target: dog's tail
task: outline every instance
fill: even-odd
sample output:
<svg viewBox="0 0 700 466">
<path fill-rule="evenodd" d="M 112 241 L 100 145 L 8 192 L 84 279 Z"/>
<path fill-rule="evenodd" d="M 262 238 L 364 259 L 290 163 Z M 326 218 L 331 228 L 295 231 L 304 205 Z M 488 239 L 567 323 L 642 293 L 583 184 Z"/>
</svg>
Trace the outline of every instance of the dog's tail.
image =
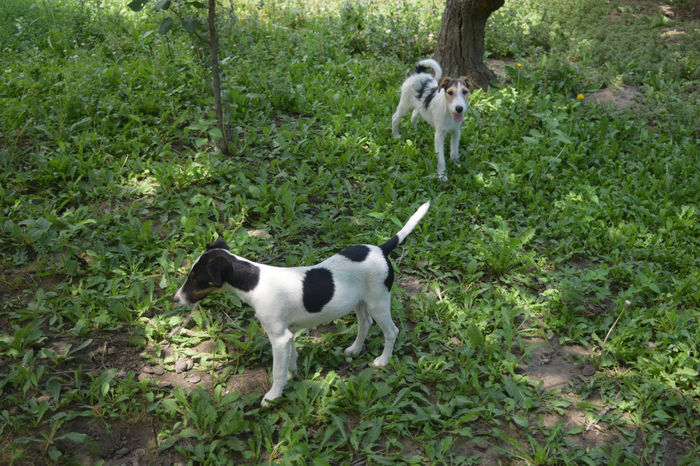
<svg viewBox="0 0 700 466">
<path fill-rule="evenodd" d="M 430 201 L 428 201 L 419 207 L 419 208 L 409 219 L 400 231 L 392 238 L 379 246 L 385 256 L 386 256 L 397 246 L 403 242 L 406 237 L 410 234 L 426 213 L 430 205 Z"/>
<path fill-rule="evenodd" d="M 441 67 L 438 62 L 433 59 L 425 59 L 418 62 L 415 67 L 414 72 L 416 74 L 423 73 L 427 73 L 432 69 L 435 78 L 438 82 L 442 76 L 442 71 Z"/>
</svg>

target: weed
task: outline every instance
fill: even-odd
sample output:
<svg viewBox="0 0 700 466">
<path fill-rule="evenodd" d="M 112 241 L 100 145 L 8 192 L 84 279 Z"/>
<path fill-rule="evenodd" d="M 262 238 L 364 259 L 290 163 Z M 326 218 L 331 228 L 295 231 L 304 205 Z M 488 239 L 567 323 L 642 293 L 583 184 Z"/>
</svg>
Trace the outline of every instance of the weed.
<svg viewBox="0 0 700 466">
<path fill-rule="evenodd" d="M 0 81 L 0 294 L 0 462 L 287 463 L 477 463 L 481 462 L 690 464 L 698 454 L 698 259 L 698 41 L 688 2 L 667 2 L 679 13 L 672 18 L 643 3 L 616 5 L 593 1 L 507 2 L 488 22 L 486 43 L 490 57 L 513 57 L 500 87 L 472 94 L 462 137 L 463 161 L 449 185 L 436 181 L 431 128 L 421 123 L 399 142 L 390 137 L 389 124 L 400 84 L 416 59 L 431 55 L 444 5 L 433 2 L 332 1 L 238 2 L 220 18 L 223 87 L 228 127 L 239 141 L 232 157 L 222 157 L 211 143 L 218 138 L 203 58 L 191 36 L 155 33 L 164 25 L 159 15 L 134 15 L 119 1 L 92 2 L 7 0 L 0 5 L 0 47 L 5 64 Z M 221 233 L 236 254 L 280 266 L 309 265 L 353 244 L 385 242 L 415 203 L 433 199 L 430 218 L 392 259 L 398 273 L 391 310 L 400 330 L 392 363 L 382 370 L 366 366 L 384 342 L 373 326 L 363 355 L 347 359 L 342 352 L 357 331 L 352 316 L 324 329 L 297 332 L 299 372 L 273 409 L 258 409 L 271 361 L 268 339 L 248 307 L 229 295 L 213 295 L 189 316 L 171 306 L 170 297 L 202 247 Z M 602 89 L 635 89 L 634 105 L 624 110 L 594 103 L 591 95 Z M 125 426 L 140 434 L 125 457 L 125 445 L 100 434 Z M 547 390 L 537 373 L 569 374 L 562 384 Z M 579 353 L 562 367 L 547 359 L 574 348 Z M 175 370 L 181 357 L 194 362 L 188 373 Z"/>
</svg>

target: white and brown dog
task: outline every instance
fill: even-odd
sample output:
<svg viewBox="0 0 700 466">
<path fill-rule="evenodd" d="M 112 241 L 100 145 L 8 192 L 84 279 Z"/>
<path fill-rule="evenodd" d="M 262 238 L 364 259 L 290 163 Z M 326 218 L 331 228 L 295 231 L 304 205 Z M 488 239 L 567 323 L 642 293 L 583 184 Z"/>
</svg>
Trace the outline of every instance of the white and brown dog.
<svg viewBox="0 0 700 466">
<path fill-rule="evenodd" d="M 402 85 L 400 101 L 395 112 L 392 117 L 392 133 L 395 138 L 400 138 L 399 124 L 402 117 L 412 110 L 411 122 L 415 125 L 420 115 L 435 129 L 434 146 L 438 161 L 438 176 L 442 181 L 447 181 L 444 153 L 444 143 L 447 133 L 451 134 L 450 149 L 450 158 L 455 164 L 459 165 L 458 147 L 461 134 L 461 127 L 468 104 L 468 98 L 469 90 L 465 78 L 454 79 L 449 77 L 442 77 L 442 68 L 434 59 L 424 59 L 417 63 L 413 74 L 406 79 Z M 432 68 L 434 76 L 429 73 Z"/>
<path fill-rule="evenodd" d="M 358 320 L 358 334 L 352 345 L 345 349 L 347 355 L 359 355 L 373 319 L 384 333 L 384 348 L 382 354 L 374 360 L 374 366 L 385 366 L 391 357 L 398 330 L 392 321 L 390 313 L 390 300 L 394 274 L 388 255 L 412 231 L 428 210 L 430 202 L 425 202 L 396 235 L 381 245 L 359 245 L 350 247 L 314 266 L 283 268 L 252 262 L 231 253 L 223 238 L 218 237 L 194 263 L 185 282 L 174 295 L 175 304 L 184 305 L 194 304 L 213 292 L 232 291 L 253 308 L 271 343 L 273 359 L 273 381 L 271 389 L 263 396 L 262 405 L 267 406 L 269 401 L 280 397 L 287 380 L 296 369 L 297 354 L 293 339 L 295 329 L 315 327 L 343 316 L 354 310 Z"/>
</svg>

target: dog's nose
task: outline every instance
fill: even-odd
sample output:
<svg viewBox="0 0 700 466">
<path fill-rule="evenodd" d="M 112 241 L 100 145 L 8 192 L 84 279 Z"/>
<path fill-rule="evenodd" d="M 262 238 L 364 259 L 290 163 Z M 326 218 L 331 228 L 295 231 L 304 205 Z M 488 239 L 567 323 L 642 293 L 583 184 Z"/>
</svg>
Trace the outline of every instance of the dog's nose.
<svg viewBox="0 0 700 466">
<path fill-rule="evenodd" d="M 455 109 L 457 113 L 463 113 L 461 112 L 465 109 L 461 106 L 457 106 Z"/>
</svg>

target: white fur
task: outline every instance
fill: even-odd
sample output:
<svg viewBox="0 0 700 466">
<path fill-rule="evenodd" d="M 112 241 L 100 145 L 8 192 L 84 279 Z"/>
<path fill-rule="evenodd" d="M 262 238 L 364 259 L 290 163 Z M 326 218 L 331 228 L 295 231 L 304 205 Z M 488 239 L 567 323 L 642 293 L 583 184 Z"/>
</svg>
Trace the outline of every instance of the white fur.
<svg viewBox="0 0 700 466">
<path fill-rule="evenodd" d="M 448 132 L 451 136 L 450 145 L 450 158 L 459 167 L 459 158 L 458 147 L 461 134 L 461 126 L 468 104 L 468 88 L 463 80 L 456 80 L 456 88 L 451 90 L 455 96 L 448 96 L 445 89 L 439 89 L 427 106 L 424 104 L 426 95 L 416 97 L 421 88 L 429 89 L 438 87 L 438 83 L 442 76 L 442 70 L 439 64 L 433 59 L 426 59 L 419 62 L 419 66 L 428 67 L 433 69 L 435 77 L 426 72 L 415 73 L 408 77 L 401 86 L 401 98 L 396 110 L 392 117 L 392 133 L 395 138 L 400 138 L 399 125 L 401 118 L 412 109 L 411 122 L 415 125 L 421 115 L 435 130 L 434 147 L 438 160 L 437 174 L 441 180 L 447 181 L 444 153 L 444 141 Z"/>
<path fill-rule="evenodd" d="M 228 253 L 232 259 L 249 262 L 259 269 L 259 280 L 254 288 L 248 291 L 239 290 L 226 282 L 218 291 L 231 291 L 252 306 L 271 343 L 273 356 L 273 384 L 262 400 L 262 405 L 267 406 L 269 401 L 280 397 L 286 382 L 296 370 L 297 353 L 293 340 L 293 333 L 296 329 L 315 327 L 343 316 L 354 310 L 358 320 L 358 335 L 352 344 L 344 350 L 347 355 L 359 355 L 373 318 L 384 333 L 384 351 L 372 362 L 376 366 L 386 366 L 391 357 L 398 330 L 392 321 L 390 313 L 390 291 L 385 284 L 389 269 L 383 253 L 379 246 L 363 245 L 369 248 L 368 256 L 358 263 L 338 253 L 315 266 L 283 268 L 252 262 L 232 254 L 226 249 L 216 249 Z M 306 310 L 303 300 L 303 283 L 306 273 L 313 268 L 325 268 L 331 272 L 335 289 L 332 297 L 319 312 L 312 313 Z M 424 216 L 430 206 L 428 201 L 414 213 L 406 224 L 396 235 L 400 244 Z M 190 304 L 183 293 L 184 283 L 173 297 L 176 304 Z"/>
</svg>

